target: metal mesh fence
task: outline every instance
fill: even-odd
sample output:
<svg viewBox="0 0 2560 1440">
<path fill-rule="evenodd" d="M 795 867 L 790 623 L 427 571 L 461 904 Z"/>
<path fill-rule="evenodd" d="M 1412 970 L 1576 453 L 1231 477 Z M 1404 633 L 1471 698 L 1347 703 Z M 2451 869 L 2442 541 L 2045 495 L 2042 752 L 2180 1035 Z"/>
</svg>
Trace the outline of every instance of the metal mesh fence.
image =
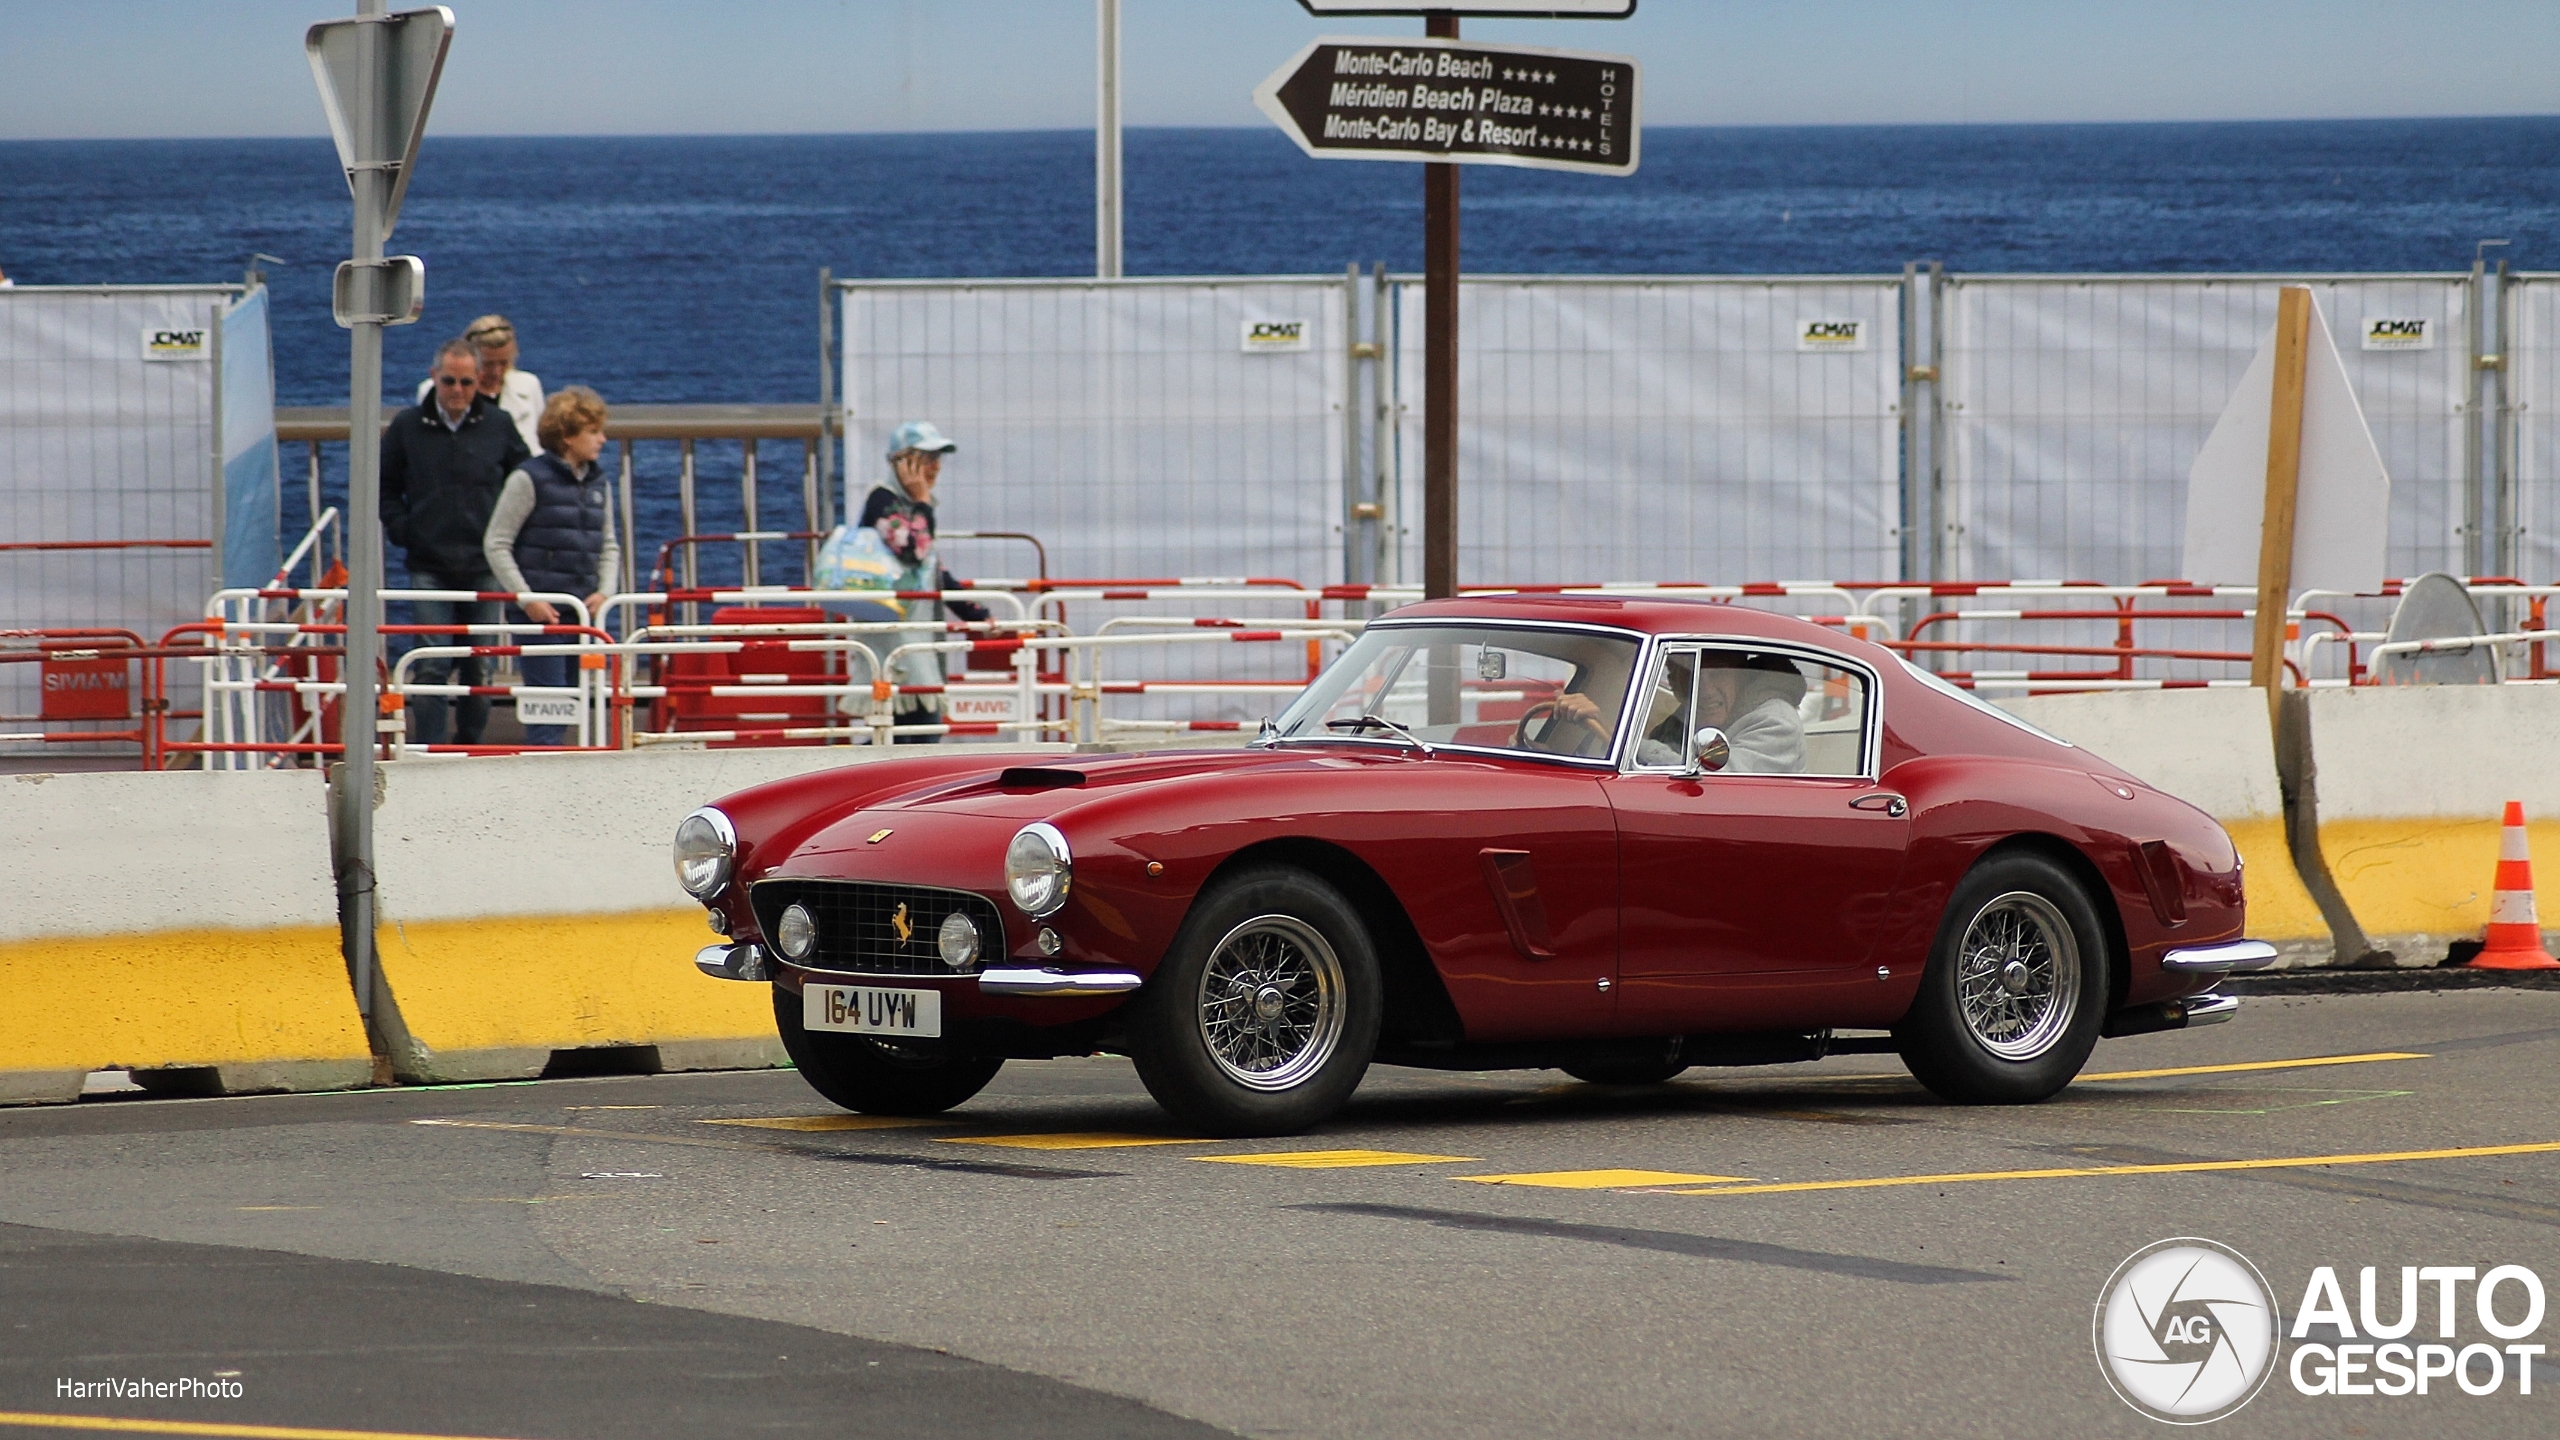
<svg viewBox="0 0 2560 1440">
<path fill-rule="evenodd" d="M 2544 584 L 2560 578 L 2560 275 L 2532 275 L 2512 281 L 2506 345 L 2510 441 L 2515 502 L 2516 546 L 2520 578 Z"/>
<path fill-rule="evenodd" d="M 903 420 L 930 419 L 961 446 L 945 473 L 936 516 L 943 528 L 1034 531 L 1048 543 L 1053 574 L 1082 576 L 1267 575 L 1320 578 L 1339 568 L 1344 418 L 1343 281 L 1269 280 L 847 284 L 843 334 L 848 510 L 888 477 L 881 453 L 889 431 Z M 1302 348 L 1248 348 L 1253 325 L 1298 325 Z"/>
<path fill-rule="evenodd" d="M 220 457 L 214 455 L 212 317 L 237 287 L 0 288 L 0 539 L 15 546 L 73 541 L 215 540 Z M 93 627 L 129 629 L 148 639 L 201 614 L 216 581 L 215 548 L 0 549 L 0 629 Z M 33 717 L 41 708 L 38 666 L 0 665 L 0 716 Z"/>
<path fill-rule="evenodd" d="M 2460 567 L 2468 287 L 2463 277 L 1970 277 L 1949 277 L 1941 324 L 1948 520 L 1945 573 L 1956 578 L 2073 577 L 2126 582 L 2179 575 L 2187 471 L 2272 324 L 2280 287 L 2308 283 L 2322 308 L 2391 477 L 2390 566 L 2396 575 Z M 2367 350 L 2361 342 L 2368 319 L 2421 318 L 2430 321 L 2425 348 Z"/>
<path fill-rule="evenodd" d="M 1888 578 L 1898 573 L 1900 349 L 1898 278 L 1570 280 L 1545 277 L 1472 280 L 1460 286 L 1461 583 Z M 1406 575 L 1420 575 L 1424 292 L 1410 281 L 1398 287 L 1399 443 Z"/>
</svg>

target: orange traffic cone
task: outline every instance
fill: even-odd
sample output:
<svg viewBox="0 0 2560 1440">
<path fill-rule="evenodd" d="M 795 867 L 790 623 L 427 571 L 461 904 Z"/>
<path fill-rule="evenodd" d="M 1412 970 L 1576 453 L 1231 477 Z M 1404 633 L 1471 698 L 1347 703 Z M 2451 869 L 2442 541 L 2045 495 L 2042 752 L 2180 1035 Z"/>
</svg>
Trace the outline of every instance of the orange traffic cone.
<svg viewBox="0 0 2560 1440">
<path fill-rule="evenodd" d="M 2491 915 L 2482 951 L 2468 964 L 2478 968 L 2513 970 L 2560 969 L 2560 963 L 2543 949 L 2536 908 L 2527 834 L 2521 802 L 2509 801 L 2505 807 L 2499 860 L 2496 867 Z"/>
</svg>

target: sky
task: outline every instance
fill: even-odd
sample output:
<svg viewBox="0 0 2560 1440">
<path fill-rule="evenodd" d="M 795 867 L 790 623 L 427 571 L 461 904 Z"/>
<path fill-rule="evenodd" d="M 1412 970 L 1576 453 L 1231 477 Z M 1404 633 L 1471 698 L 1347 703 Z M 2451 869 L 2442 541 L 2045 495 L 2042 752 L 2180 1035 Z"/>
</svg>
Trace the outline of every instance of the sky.
<svg viewBox="0 0 2560 1440">
<path fill-rule="evenodd" d="M 1643 67 L 1643 120 L 1655 125 L 2073 122 L 2548 114 L 2560 111 L 2560 0 L 1644 0 L 1631 21 L 1467 21 L 1468 37 L 1633 55 Z M 431 124 L 442 135 L 818 133 L 1091 128 L 1093 107 L 1095 0 L 454 0 L 458 30 Z M 352 0 L 0 0 L 0 139 L 325 135 L 299 39 L 306 25 L 352 12 Z M 1316 34 L 1419 34 L 1420 21 L 1389 17 L 1313 19 L 1294 0 L 1123 0 L 1125 122 L 1135 126 L 1263 125 L 1248 98 L 1253 85 Z"/>
</svg>

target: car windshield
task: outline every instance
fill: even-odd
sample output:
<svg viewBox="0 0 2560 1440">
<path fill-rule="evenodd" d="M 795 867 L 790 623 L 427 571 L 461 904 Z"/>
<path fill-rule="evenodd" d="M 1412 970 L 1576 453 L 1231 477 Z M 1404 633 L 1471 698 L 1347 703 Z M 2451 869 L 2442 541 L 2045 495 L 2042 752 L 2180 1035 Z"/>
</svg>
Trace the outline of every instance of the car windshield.
<svg viewBox="0 0 2560 1440">
<path fill-rule="evenodd" d="M 1373 626 L 1293 702 L 1276 723 L 1279 740 L 1360 739 L 1394 745 L 1460 746 L 1579 758 L 1605 758 L 1610 752 L 1639 646 L 1633 637 L 1608 633 L 1447 625 Z"/>
</svg>

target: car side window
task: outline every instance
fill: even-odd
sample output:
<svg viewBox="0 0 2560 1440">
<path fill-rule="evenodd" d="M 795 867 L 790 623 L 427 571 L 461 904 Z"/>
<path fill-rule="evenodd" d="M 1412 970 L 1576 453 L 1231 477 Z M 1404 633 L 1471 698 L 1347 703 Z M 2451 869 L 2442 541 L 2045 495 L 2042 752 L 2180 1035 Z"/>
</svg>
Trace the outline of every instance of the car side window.
<svg viewBox="0 0 2560 1440">
<path fill-rule="evenodd" d="M 1709 645 L 1697 651 L 1693 728 L 1713 727 L 1725 733 L 1729 754 L 1721 773 L 1853 777 L 1861 775 L 1869 689 L 1866 678 L 1857 671 L 1791 655 Z"/>
</svg>

